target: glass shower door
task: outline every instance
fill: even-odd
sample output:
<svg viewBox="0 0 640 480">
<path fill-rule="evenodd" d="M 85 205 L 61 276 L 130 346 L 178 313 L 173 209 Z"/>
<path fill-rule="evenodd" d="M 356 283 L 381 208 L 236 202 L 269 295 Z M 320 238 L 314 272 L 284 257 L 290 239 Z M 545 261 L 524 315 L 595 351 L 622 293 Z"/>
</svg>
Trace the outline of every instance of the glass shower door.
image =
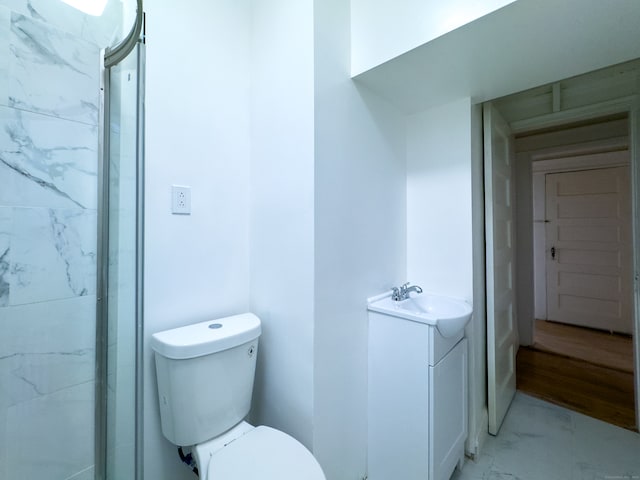
<svg viewBox="0 0 640 480">
<path fill-rule="evenodd" d="M 137 345 L 141 338 L 142 272 L 142 169 L 144 58 L 144 45 L 139 43 L 127 58 L 107 71 L 106 88 L 109 114 L 107 163 L 103 187 L 107 201 L 106 216 L 102 223 L 107 239 L 107 258 L 102 261 L 107 290 L 103 300 L 103 321 L 102 332 L 106 338 L 105 352 L 106 360 L 106 379 L 103 412 L 97 414 L 97 421 L 102 422 L 105 430 L 104 460 L 106 480 L 135 479 L 136 475 L 139 438 L 137 423 L 142 418 L 137 413 L 140 377 Z"/>
</svg>

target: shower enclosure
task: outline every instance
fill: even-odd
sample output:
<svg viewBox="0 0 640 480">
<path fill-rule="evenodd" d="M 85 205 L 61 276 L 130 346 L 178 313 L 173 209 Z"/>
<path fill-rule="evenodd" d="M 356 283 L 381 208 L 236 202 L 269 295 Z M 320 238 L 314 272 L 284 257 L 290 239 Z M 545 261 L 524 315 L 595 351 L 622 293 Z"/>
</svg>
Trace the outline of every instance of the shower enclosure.
<svg viewBox="0 0 640 480">
<path fill-rule="evenodd" d="M 139 40 L 142 8 L 133 0 L 109 0 L 102 16 L 91 16 L 58 0 L 0 0 L 0 265 L 0 478 L 63 480 L 113 479 L 124 480 L 141 478 L 136 458 L 140 441 L 137 408 L 140 392 L 138 333 L 141 328 L 141 213 L 143 88 L 144 47 Z M 126 37 L 131 40 L 125 49 L 118 48 Z"/>
</svg>

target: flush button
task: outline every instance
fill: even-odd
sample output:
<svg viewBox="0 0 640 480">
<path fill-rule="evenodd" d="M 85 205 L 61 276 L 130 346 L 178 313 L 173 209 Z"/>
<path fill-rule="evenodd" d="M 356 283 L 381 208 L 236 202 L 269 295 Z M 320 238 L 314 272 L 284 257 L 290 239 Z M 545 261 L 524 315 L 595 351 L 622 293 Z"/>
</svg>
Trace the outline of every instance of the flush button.
<svg viewBox="0 0 640 480">
<path fill-rule="evenodd" d="M 208 328 L 213 329 L 217 329 L 222 328 L 223 325 L 219 323 L 213 323 L 208 326 Z"/>
</svg>

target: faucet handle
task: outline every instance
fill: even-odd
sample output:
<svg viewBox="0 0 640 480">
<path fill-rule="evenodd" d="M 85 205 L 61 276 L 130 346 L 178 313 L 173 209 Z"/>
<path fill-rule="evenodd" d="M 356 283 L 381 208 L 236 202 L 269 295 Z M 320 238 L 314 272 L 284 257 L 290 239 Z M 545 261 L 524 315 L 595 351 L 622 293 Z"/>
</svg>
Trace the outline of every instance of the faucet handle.
<svg viewBox="0 0 640 480">
<path fill-rule="evenodd" d="M 392 290 L 392 300 L 395 301 L 399 301 L 401 298 L 401 288 L 403 287 L 393 287 Z"/>
</svg>

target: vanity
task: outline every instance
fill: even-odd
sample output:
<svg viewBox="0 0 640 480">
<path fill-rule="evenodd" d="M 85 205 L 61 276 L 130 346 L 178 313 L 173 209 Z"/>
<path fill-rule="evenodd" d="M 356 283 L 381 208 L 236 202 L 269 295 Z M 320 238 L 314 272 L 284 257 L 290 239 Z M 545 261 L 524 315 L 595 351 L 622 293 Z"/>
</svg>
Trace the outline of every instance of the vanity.
<svg viewBox="0 0 640 480">
<path fill-rule="evenodd" d="M 467 435 L 467 341 L 464 337 L 464 327 L 471 318 L 471 306 L 464 301 L 425 293 L 400 301 L 393 301 L 390 292 L 368 299 L 369 326 L 368 457 L 368 480 L 448 480 L 458 464 L 461 469 L 464 461 L 464 445 Z"/>
</svg>

